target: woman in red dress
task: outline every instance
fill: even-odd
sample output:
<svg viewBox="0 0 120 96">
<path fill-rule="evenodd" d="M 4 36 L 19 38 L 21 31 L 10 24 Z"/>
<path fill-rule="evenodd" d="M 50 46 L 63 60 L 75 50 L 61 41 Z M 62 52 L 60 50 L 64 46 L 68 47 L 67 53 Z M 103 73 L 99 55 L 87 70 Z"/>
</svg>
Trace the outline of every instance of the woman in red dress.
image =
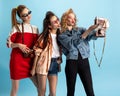
<svg viewBox="0 0 120 96">
<path fill-rule="evenodd" d="M 17 8 L 13 8 L 12 11 L 12 29 L 7 40 L 7 46 L 10 48 L 12 48 L 11 56 L 10 61 L 10 75 L 12 83 L 11 95 L 9 96 L 16 96 L 17 94 L 18 89 L 19 85 L 19 80 L 25 78 L 32 76 L 30 75 L 30 71 L 32 66 L 32 60 L 34 60 L 29 57 L 24 57 L 24 55 L 22 54 L 30 52 L 30 50 L 33 46 L 38 37 L 38 29 L 37 27 L 30 24 L 31 16 L 31 12 L 27 7 L 23 5 L 19 5 Z M 22 23 L 18 22 L 17 19 L 16 15 L 18 15 L 18 16 L 22 21 Z"/>
</svg>

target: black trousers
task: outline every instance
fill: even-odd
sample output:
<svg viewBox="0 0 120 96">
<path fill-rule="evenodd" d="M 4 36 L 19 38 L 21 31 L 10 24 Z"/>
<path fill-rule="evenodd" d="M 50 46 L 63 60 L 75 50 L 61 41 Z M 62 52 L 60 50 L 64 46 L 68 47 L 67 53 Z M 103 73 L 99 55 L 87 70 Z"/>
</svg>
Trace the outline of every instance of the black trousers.
<svg viewBox="0 0 120 96">
<path fill-rule="evenodd" d="M 78 73 L 84 87 L 85 91 L 87 95 L 88 96 L 94 96 L 93 86 L 92 83 L 92 79 L 90 69 L 88 58 L 84 59 L 83 60 L 80 54 L 79 55 L 78 60 L 67 60 L 66 63 L 65 72 L 66 76 L 67 88 L 67 96 L 74 96 L 75 88 L 75 86 L 77 74 Z"/>
</svg>

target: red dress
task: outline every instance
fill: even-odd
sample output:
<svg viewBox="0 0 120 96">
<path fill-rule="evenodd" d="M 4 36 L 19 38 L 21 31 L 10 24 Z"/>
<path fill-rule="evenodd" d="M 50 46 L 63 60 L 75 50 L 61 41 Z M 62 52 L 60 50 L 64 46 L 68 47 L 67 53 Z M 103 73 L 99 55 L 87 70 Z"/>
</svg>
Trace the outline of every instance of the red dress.
<svg viewBox="0 0 120 96">
<path fill-rule="evenodd" d="M 33 59 L 29 58 L 24 58 L 23 55 L 22 51 L 18 48 L 13 48 L 11 53 L 10 64 L 10 73 L 11 79 L 17 80 L 29 77 L 31 76 L 30 73 L 30 72 L 32 65 Z M 26 47 L 32 48 L 36 41 L 38 37 L 38 32 L 39 34 L 37 27 L 33 26 L 31 27 L 31 25 L 29 24 L 24 24 L 24 36 L 23 34 L 24 38 L 23 36 L 24 40 L 24 44 L 28 46 Z M 11 32 L 7 43 L 9 48 L 11 46 L 11 42 L 16 43 L 22 43 L 23 39 L 22 41 L 22 32 L 17 32 L 15 28 L 16 27 L 13 27 L 12 32 Z M 21 24 L 19 27 L 21 31 L 22 29 Z M 34 30 L 32 31 L 31 29 L 32 29 Z"/>
</svg>

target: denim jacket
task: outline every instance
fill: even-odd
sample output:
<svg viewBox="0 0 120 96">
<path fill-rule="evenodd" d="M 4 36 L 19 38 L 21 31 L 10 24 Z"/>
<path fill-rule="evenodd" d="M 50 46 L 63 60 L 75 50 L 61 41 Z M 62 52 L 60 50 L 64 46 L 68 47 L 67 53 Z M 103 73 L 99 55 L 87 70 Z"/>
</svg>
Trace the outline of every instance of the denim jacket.
<svg viewBox="0 0 120 96">
<path fill-rule="evenodd" d="M 77 28 L 73 28 L 71 31 L 67 30 L 59 35 L 58 37 L 58 41 L 60 42 L 62 46 L 63 52 L 66 56 L 67 61 L 69 59 L 77 60 L 78 58 L 78 53 L 80 52 L 81 55 L 83 59 L 88 58 L 90 54 L 89 41 L 92 39 L 96 40 L 97 38 L 95 35 L 96 31 L 93 30 L 87 37 L 86 39 L 82 39 L 81 35 L 86 31 L 86 29 L 81 27 Z"/>
</svg>

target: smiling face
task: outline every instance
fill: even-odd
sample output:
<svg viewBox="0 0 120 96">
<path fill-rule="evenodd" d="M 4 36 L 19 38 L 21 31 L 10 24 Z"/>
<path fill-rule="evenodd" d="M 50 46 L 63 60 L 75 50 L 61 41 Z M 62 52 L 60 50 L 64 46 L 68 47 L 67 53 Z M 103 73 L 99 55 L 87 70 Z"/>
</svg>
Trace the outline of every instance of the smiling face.
<svg viewBox="0 0 120 96">
<path fill-rule="evenodd" d="M 31 16 L 31 11 L 29 9 L 25 8 L 20 14 L 20 18 L 25 22 L 30 22 Z"/>
<path fill-rule="evenodd" d="M 73 13 L 69 13 L 71 14 L 68 14 L 67 19 L 67 25 L 70 26 L 74 26 L 76 22 L 76 18 L 74 14 Z"/>
<path fill-rule="evenodd" d="M 52 16 L 50 20 L 50 24 L 51 22 L 50 27 L 53 29 L 58 29 L 60 27 L 60 23 L 59 19 L 55 16 Z"/>
</svg>

